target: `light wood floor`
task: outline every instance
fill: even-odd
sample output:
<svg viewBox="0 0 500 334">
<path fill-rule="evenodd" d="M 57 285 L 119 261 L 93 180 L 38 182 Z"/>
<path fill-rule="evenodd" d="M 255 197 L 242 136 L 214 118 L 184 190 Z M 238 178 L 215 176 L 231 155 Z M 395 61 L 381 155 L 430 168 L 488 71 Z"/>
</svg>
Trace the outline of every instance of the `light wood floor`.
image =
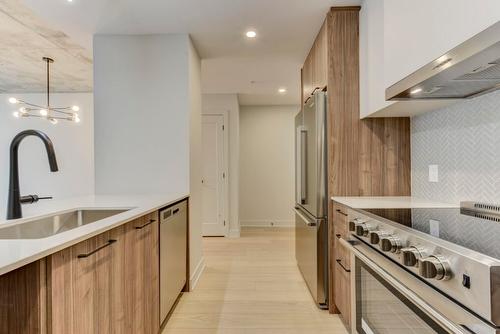
<svg viewBox="0 0 500 334">
<path fill-rule="evenodd" d="M 343 334 L 347 332 L 338 316 L 329 314 L 325 311 L 319 310 L 314 303 L 296 265 L 294 257 L 294 234 L 292 229 L 284 228 L 248 228 L 243 230 L 240 239 L 216 238 L 204 238 L 204 253 L 206 268 L 194 292 L 184 294 L 168 322 L 163 334 L 295 334 Z"/>
</svg>

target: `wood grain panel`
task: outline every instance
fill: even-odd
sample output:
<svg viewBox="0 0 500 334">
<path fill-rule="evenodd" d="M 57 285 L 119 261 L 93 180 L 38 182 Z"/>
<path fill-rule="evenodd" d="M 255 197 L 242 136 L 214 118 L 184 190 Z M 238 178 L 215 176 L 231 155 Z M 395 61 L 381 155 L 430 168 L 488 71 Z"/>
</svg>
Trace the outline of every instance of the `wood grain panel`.
<svg viewBox="0 0 500 334">
<path fill-rule="evenodd" d="M 336 7 L 331 10 L 327 17 L 328 37 L 328 101 L 327 132 L 329 149 L 328 156 L 329 197 L 336 196 L 410 196 L 410 118 L 394 118 L 360 119 L 359 90 L 359 7 Z M 336 261 L 334 233 L 330 233 L 329 243 L 330 253 L 330 301 L 345 300 L 344 294 L 336 298 L 335 293 L 350 281 L 336 282 L 339 272 Z M 335 219 L 334 204 L 329 203 L 329 215 L 332 231 Z M 347 309 L 342 305 L 330 304 L 330 312 L 335 313 Z M 343 272 L 343 276 L 349 275 Z"/>
<path fill-rule="evenodd" d="M 40 260 L 8 273 L 0 276 L 0 333 L 33 334 L 46 333 L 45 302 L 45 260 Z"/>
</svg>

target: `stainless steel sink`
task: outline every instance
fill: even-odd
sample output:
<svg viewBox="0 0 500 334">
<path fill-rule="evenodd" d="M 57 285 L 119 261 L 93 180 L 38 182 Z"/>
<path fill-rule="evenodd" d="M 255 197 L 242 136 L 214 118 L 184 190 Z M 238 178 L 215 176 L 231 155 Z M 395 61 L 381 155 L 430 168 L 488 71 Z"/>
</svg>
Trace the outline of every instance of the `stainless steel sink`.
<svg viewBox="0 0 500 334">
<path fill-rule="evenodd" d="M 23 223 L 3 228 L 0 225 L 0 239 L 39 239 L 48 237 L 60 233 L 110 217 L 129 210 L 130 209 L 79 209 L 39 219 L 33 220 Z"/>
</svg>

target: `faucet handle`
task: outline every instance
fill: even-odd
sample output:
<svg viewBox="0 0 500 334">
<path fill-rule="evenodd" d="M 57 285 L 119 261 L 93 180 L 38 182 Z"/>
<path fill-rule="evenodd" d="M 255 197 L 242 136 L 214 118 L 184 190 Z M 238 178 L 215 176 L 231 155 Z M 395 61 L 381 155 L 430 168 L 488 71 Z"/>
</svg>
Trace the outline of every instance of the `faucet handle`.
<svg viewBox="0 0 500 334">
<path fill-rule="evenodd" d="M 40 197 L 37 195 L 28 195 L 24 196 L 21 196 L 20 199 L 20 203 L 23 204 L 31 204 L 37 202 L 39 201 L 37 200 L 51 199 L 54 197 L 50 196 Z"/>
</svg>

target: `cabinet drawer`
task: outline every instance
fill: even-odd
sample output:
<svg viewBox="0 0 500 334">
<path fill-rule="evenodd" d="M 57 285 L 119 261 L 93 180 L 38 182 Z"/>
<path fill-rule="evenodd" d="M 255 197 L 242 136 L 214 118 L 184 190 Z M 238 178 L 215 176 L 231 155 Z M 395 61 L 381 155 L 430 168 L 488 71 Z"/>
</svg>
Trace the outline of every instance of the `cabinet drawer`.
<svg viewBox="0 0 500 334">
<path fill-rule="evenodd" d="M 350 283 L 350 275 L 338 265 L 335 268 L 335 274 L 334 293 L 335 303 L 340 312 L 340 316 L 348 328 L 352 327 L 351 326 L 351 303 L 350 296 L 351 298 Z"/>
<path fill-rule="evenodd" d="M 340 242 L 340 238 L 345 239 L 342 237 L 337 237 L 337 233 L 336 236 L 334 244 L 334 248 L 335 266 L 340 266 L 343 270 L 347 272 L 351 270 L 350 261 L 350 251 L 343 246 Z"/>
<path fill-rule="evenodd" d="M 335 202 L 333 202 L 333 225 L 339 229 L 339 231 L 343 231 L 347 232 L 348 230 L 348 214 L 347 207 Z"/>
</svg>

